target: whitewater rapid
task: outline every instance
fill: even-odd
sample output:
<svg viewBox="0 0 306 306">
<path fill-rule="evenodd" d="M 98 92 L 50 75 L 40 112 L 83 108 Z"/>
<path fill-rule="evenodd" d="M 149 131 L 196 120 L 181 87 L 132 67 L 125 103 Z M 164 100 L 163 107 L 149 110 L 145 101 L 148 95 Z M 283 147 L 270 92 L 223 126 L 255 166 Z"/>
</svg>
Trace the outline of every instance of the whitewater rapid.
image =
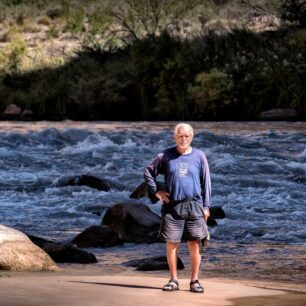
<svg viewBox="0 0 306 306">
<path fill-rule="evenodd" d="M 152 205 L 147 199 L 131 200 L 129 196 L 136 186 L 143 182 L 143 169 L 156 154 L 165 148 L 173 145 L 172 130 L 174 123 L 165 122 L 121 123 L 107 122 L 97 123 L 68 121 L 59 123 L 45 122 L 36 123 L 10 122 L 0 122 L 0 223 L 17 228 L 28 233 L 64 241 L 72 238 L 88 226 L 100 223 L 104 209 L 118 202 L 136 201 L 149 205 L 152 210 L 159 213 L 160 204 Z M 203 150 L 207 157 L 212 175 L 212 205 L 222 206 L 227 216 L 225 220 L 220 220 L 217 228 L 212 229 L 213 238 L 221 242 L 230 241 L 253 243 L 264 242 L 306 243 L 306 123 L 235 123 L 231 122 L 207 123 L 195 122 L 196 134 L 193 145 Z M 103 192 L 84 186 L 57 187 L 58 180 L 64 177 L 81 175 L 88 174 L 105 179 L 111 186 L 111 192 Z"/>
</svg>

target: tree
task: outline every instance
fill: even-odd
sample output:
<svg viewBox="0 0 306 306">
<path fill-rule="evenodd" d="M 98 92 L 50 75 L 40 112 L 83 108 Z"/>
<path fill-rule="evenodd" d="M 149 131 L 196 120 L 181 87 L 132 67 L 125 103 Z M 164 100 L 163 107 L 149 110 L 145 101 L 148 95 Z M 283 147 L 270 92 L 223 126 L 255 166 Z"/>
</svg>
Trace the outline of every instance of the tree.
<svg viewBox="0 0 306 306">
<path fill-rule="evenodd" d="M 192 10 L 202 1 L 198 0 L 179 0 L 181 1 L 173 0 L 127 0 L 126 3 L 120 6 L 113 12 L 114 22 L 112 25 L 111 33 L 121 40 L 124 44 L 128 45 L 134 41 L 149 37 L 154 38 L 164 31 L 179 31 L 181 26 L 182 26 L 181 21 L 192 13 Z"/>
</svg>

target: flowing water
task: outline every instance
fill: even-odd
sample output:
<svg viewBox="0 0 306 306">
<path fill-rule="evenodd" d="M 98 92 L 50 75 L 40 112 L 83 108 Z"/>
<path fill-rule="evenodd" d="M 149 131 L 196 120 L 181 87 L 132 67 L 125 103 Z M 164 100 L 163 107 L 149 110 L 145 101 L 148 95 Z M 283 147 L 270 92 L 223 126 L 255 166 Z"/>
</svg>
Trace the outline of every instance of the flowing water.
<svg viewBox="0 0 306 306">
<path fill-rule="evenodd" d="M 143 180 L 143 169 L 156 154 L 165 148 L 173 145 L 172 130 L 175 123 L 167 122 L 64 122 L 0 122 L 0 224 L 10 226 L 31 234 L 59 241 L 69 241 L 78 233 L 92 225 L 100 224 L 102 218 L 97 213 L 118 202 L 137 201 L 148 205 L 154 212 L 159 213 L 160 204 L 151 205 L 148 199 L 132 200 L 128 196 Z M 212 241 L 204 256 L 207 273 L 211 275 L 225 275 L 275 277 L 281 280 L 297 280 L 306 282 L 306 123 L 272 122 L 195 122 L 196 135 L 192 145 L 205 151 L 210 167 L 212 179 L 212 205 L 222 206 L 227 218 L 218 221 L 219 226 L 211 229 Z M 145 245 L 127 244 L 121 247 L 93 251 L 107 263 L 123 261 L 130 258 L 164 253 L 163 244 Z M 57 187 L 57 183 L 64 177 L 90 174 L 107 180 L 112 188 L 111 192 L 103 192 L 84 186 Z M 183 245 L 182 256 L 187 256 L 187 250 Z"/>
</svg>

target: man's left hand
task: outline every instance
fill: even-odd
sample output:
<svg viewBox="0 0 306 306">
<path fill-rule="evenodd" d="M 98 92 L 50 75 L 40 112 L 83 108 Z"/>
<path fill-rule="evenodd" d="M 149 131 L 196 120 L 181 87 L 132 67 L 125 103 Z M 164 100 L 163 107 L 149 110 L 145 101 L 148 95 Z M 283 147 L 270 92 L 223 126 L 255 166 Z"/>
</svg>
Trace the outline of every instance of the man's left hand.
<svg viewBox="0 0 306 306">
<path fill-rule="evenodd" d="M 208 218 L 210 215 L 210 213 L 209 208 L 204 208 L 203 214 L 206 222 L 207 222 Z"/>
</svg>

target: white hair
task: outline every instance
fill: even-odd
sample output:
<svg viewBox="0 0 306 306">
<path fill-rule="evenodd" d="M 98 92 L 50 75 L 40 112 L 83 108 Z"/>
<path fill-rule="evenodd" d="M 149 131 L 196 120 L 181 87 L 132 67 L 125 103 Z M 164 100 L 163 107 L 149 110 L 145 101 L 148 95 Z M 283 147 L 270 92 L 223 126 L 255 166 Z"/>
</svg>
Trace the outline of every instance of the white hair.
<svg viewBox="0 0 306 306">
<path fill-rule="evenodd" d="M 186 123 L 180 123 L 176 125 L 174 129 L 174 136 L 176 136 L 180 128 L 181 129 L 189 131 L 192 136 L 194 136 L 194 132 L 192 126 L 190 124 Z"/>
</svg>

